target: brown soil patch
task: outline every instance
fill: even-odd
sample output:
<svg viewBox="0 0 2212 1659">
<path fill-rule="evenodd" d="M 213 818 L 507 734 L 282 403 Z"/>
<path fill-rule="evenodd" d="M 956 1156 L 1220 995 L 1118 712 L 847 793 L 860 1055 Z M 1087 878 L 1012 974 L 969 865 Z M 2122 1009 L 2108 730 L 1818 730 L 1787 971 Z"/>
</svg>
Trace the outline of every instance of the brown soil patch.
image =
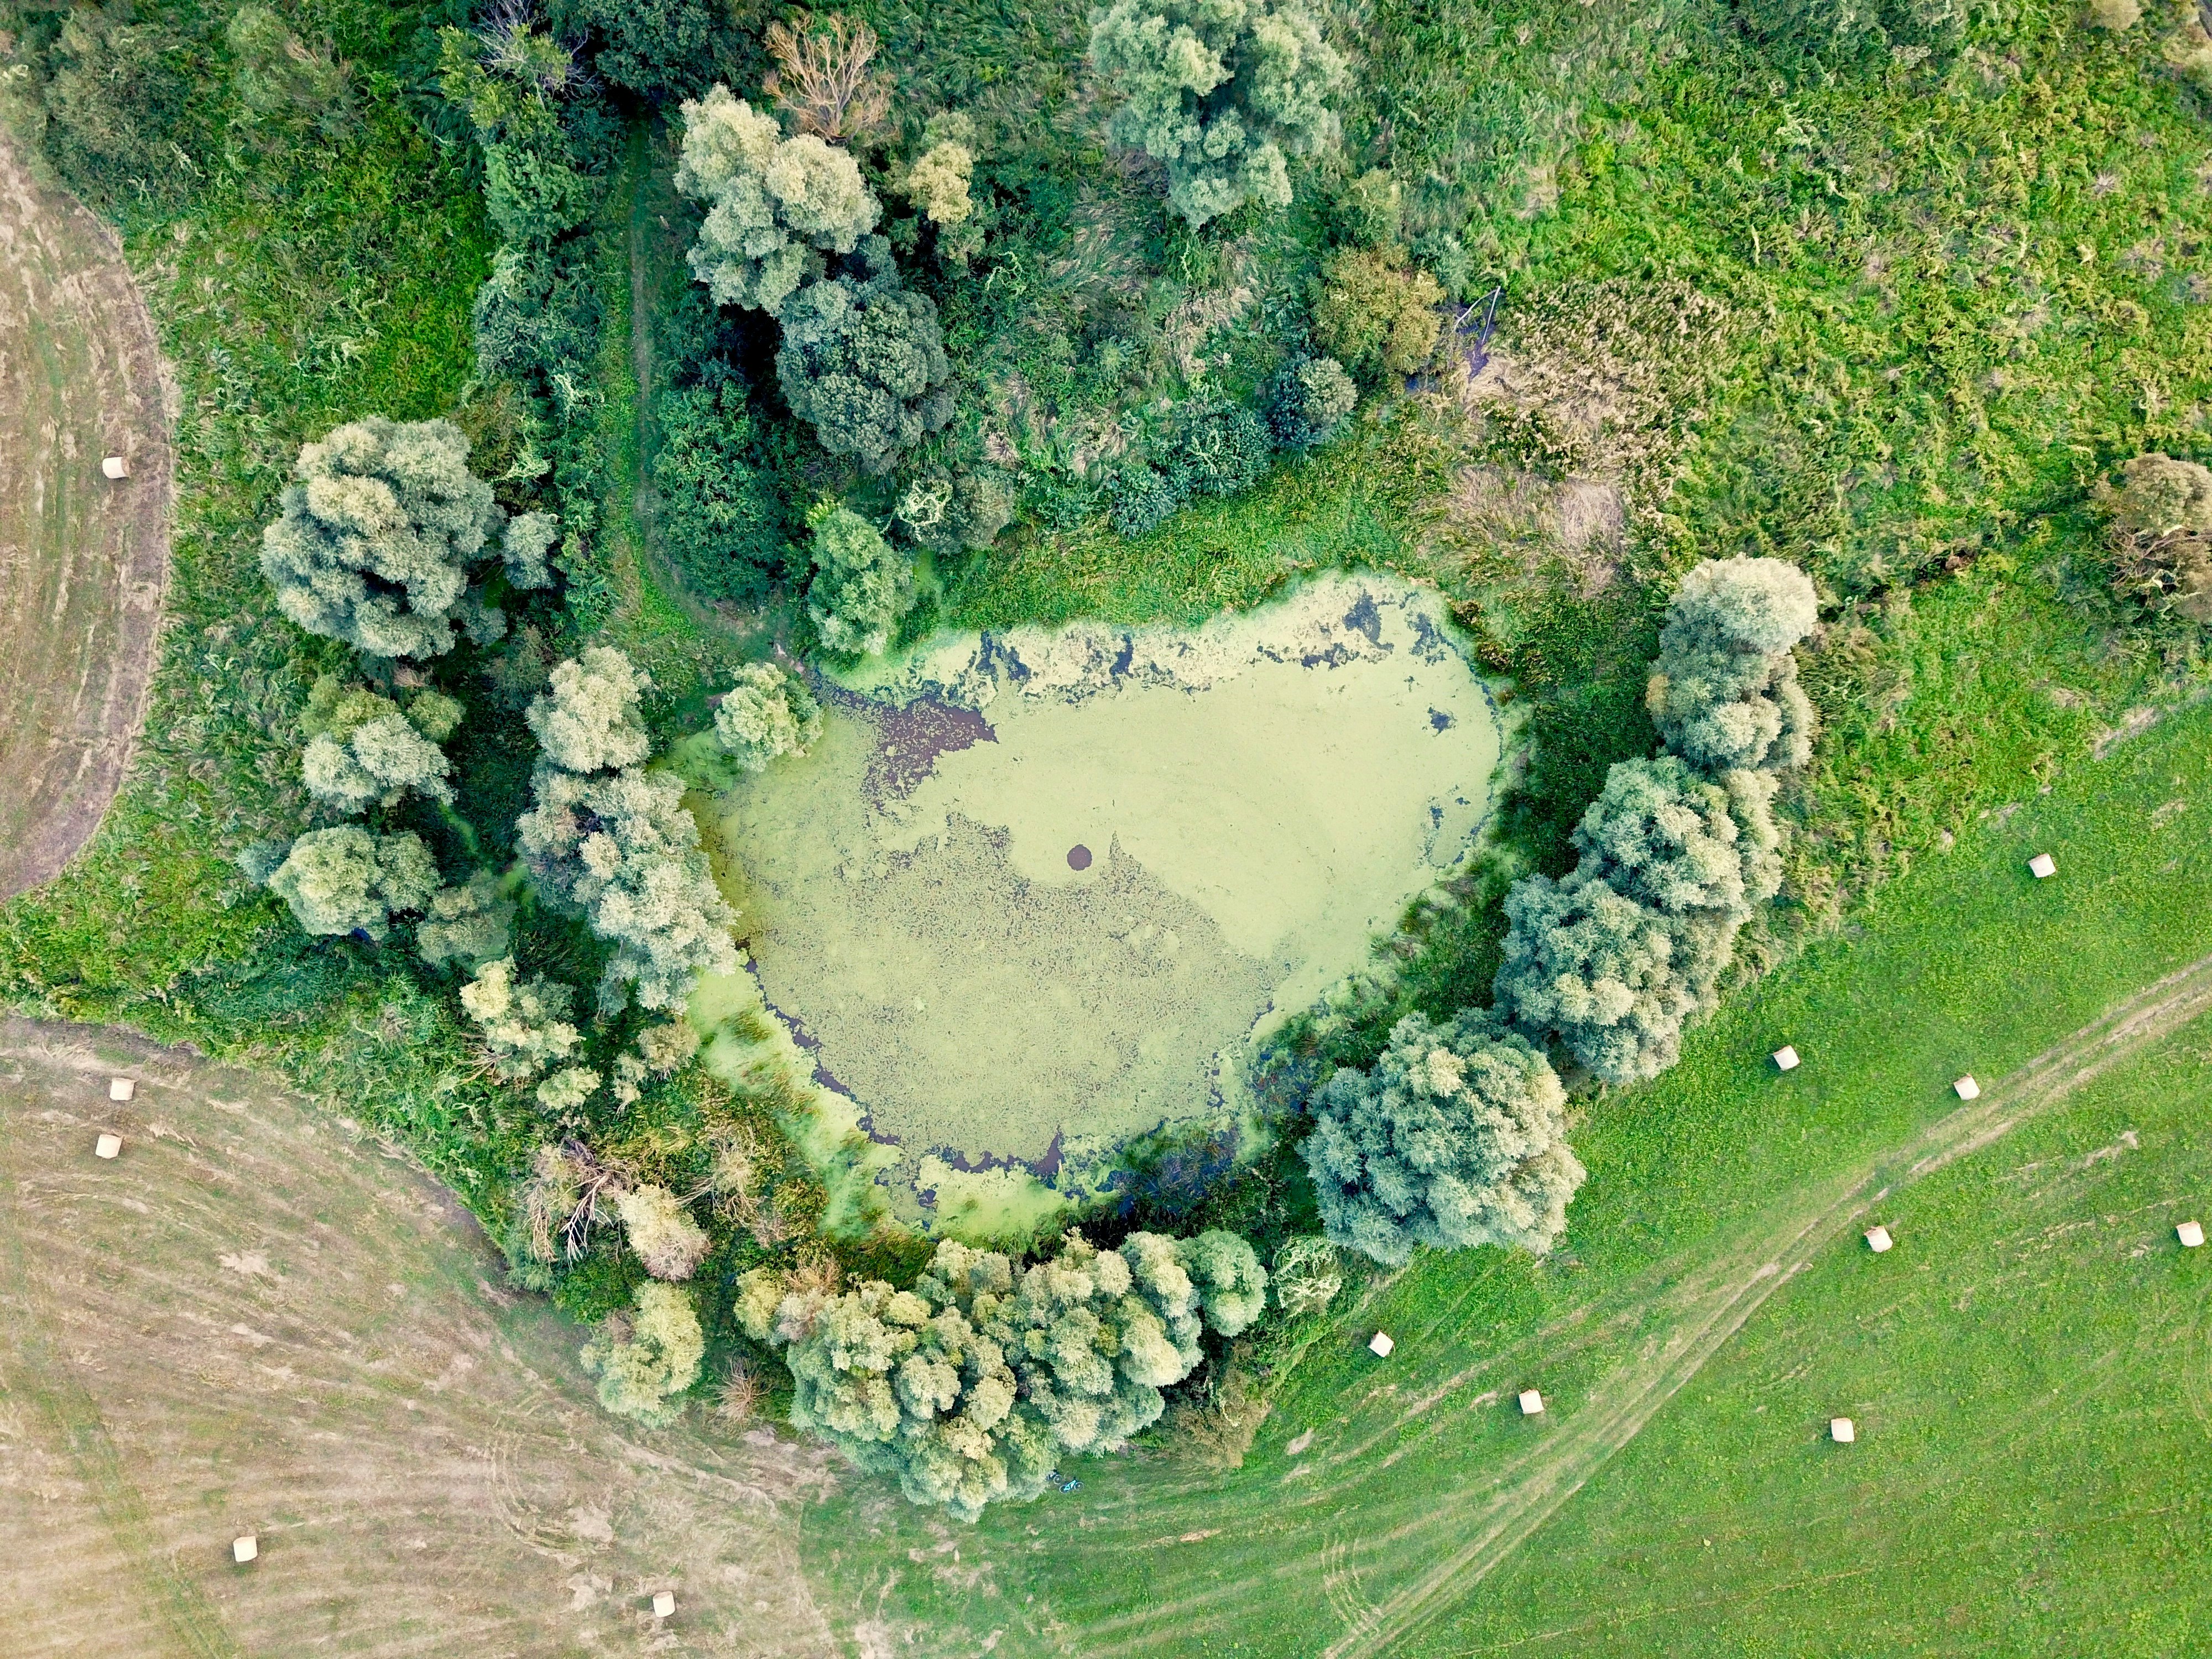
<svg viewBox="0 0 2212 1659">
<path fill-rule="evenodd" d="M 119 785 L 144 714 L 167 575 L 173 470 L 156 335 L 113 234 L 70 197 L 40 185 L 4 137 L 0 137 L 0 897 L 38 885 L 57 873 L 92 833 Z M 103 478 L 100 461 L 109 453 L 127 457 L 131 476 L 117 483 Z"/>
<path fill-rule="evenodd" d="M 837 1650 L 798 1568 L 799 1511 L 830 1479 L 826 1453 L 751 1434 L 637 1431 L 599 1410 L 574 1359 L 580 1335 L 540 1299 L 503 1291 L 499 1256 L 453 1199 L 399 1156 L 256 1078 L 99 1031 L 0 1022 L 0 1622 L 9 1653 L 92 1659 L 248 1655 L 827 1654 Z M 139 1078 L 136 1102 L 106 1103 L 111 1071 Z M 231 1538 L 258 1534 L 260 1559 L 234 1566 Z M 648 1597 L 664 1589 L 678 1597 L 673 1619 L 653 1620 Z M 100 1129 L 125 1139 L 115 1162 L 92 1156 Z"/>
</svg>

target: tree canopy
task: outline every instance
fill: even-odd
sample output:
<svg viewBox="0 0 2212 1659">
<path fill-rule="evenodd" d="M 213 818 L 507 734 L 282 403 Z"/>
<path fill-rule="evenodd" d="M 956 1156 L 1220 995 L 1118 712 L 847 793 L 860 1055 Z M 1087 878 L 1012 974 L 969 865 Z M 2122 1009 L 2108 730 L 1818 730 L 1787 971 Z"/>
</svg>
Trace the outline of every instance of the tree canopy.
<svg viewBox="0 0 2212 1659">
<path fill-rule="evenodd" d="M 892 629 L 913 604 L 912 564 L 906 555 L 891 547 L 867 520 L 844 507 L 825 502 L 809 513 L 815 571 L 807 592 L 807 610 L 826 649 L 837 653 L 878 655 L 887 647 Z"/>
<path fill-rule="evenodd" d="M 1299 0 L 1115 0 L 1093 15 L 1089 53 L 1091 66 L 1124 100 L 1109 124 L 1109 137 L 1167 164 L 1170 205 L 1195 228 L 1251 201 L 1279 210 L 1291 200 L 1287 160 L 1335 147 L 1341 129 L 1329 101 L 1347 80 L 1345 64 Z"/>
<path fill-rule="evenodd" d="M 1565 1092 L 1547 1059 L 1523 1037 L 1502 1032 L 1490 1015 L 1469 1010 L 1440 1028 L 1419 1013 L 1401 1019 L 1372 1069 L 1339 1069 L 1312 1103 L 1316 1125 L 1303 1147 L 1328 1239 L 1392 1267 L 1403 1264 L 1416 1245 L 1449 1249 L 1494 1243 L 1545 1254 L 1564 1229 L 1566 1206 L 1585 1174 L 1565 1142 Z"/>
<path fill-rule="evenodd" d="M 1670 606 L 1649 684 L 1647 702 L 1662 739 L 1674 753 L 1710 773 L 1740 768 L 1784 770 L 1802 766 L 1809 757 L 1814 721 L 1809 703 L 1798 683 L 1792 647 L 1818 624 L 1817 600 L 1809 579 L 1795 566 L 1777 559 L 1741 557 L 1701 563 L 1685 577 Z"/>
<path fill-rule="evenodd" d="M 950 421 L 955 404 L 935 301 L 902 283 L 884 238 L 872 235 L 863 241 L 847 271 L 799 289 L 778 312 L 783 338 L 775 360 L 779 384 L 792 410 L 814 426 L 817 439 L 830 453 L 852 455 L 870 473 L 887 472 L 899 455 Z"/>
<path fill-rule="evenodd" d="M 714 726 L 718 743 L 743 771 L 757 773 L 783 755 L 803 756 L 819 737 L 823 720 L 819 703 L 803 683 L 775 663 L 742 665 L 717 709 Z"/>
<path fill-rule="evenodd" d="M 637 1287 L 634 1311 L 613 1314 L 580 1353 L 585 1370 L 597 1378 L 599 1398 L 606 1409 L 651 1426 L 665 1426 L 681 1414 L 683 1394 L 696 1382 L 705 1352 L 704 1335 L 690 1296 L 678 1285 L 649 1278 Z"/>
<path fill-rule="evenodd" d="M 430 850 L 414 832 L 375 836 L 357 825 L 344 825 L 301 835 L 269 878 L 266 884 L 288 903 L 302 930 L 313 934 L 337 935 L 357 932 L 375 942 L 387 937 L 394 915 L 423 909 L 441 883 Z"/>
</svg>

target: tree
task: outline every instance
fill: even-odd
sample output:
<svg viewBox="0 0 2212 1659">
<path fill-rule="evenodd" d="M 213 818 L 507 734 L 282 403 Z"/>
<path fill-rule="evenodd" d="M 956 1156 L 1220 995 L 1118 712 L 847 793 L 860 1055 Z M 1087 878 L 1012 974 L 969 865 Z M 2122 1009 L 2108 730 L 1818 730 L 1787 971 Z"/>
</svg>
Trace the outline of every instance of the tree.
<svg viewBox="0 0 2212 1659">
<path fill-rule="evenodd" d="M 1224 1232 L 1186 1241 L 1133 1233 L 1116 1252 L 1103 1253 L 1071 1231 L 1052 1258 L 1018 1272 L 1007 1256 L 945 1240 L 910 1291 L 866 1280 L 839 1297 L 764 1269 L 740 1279 L 737 1317 L 751 1337 L 781 1346 L 797 1386 L 790 1420 L 828 1437 L 863 1468 L 896 1475 L 908 1498 L 972 1522 L 990 1502 L 1036 1497 L 1061 1455 L 1116 1449 L 1161 1415 L 1161 1389 L 1181 1380 L 1200 1362 L 1202 1329 L 1232 1336 L 1258 1315 L 1267 1277 L 1245 1242 Z"/>
<path fill-rule="evenodd" d="M 1093 16 L 1088 58 L 1094 70 L 1125 100 L 1108 125 L 1113 142 L 1140 149 L 1168 167 L 1170 205 L 1196 228 L 1252 200 L 1278 210 L 1291 200 L 1286 159 L 1334 148 L 1340 135 L 1340 120 L 1328 101 L 1346 81 L 1346 67 L 1299 0 L 1118 0 Z"/>
<path fill-rule="evenodd" d="M 2198 624 L 2212 623 L 2212 469 L 2154 452 L 2133 458 L 2124 465 L 2118 487 L 2100 481 L 2093 494 L 2094 501 L 2108 517 L 2107 544 L 2114 592 L 2155 614 L 2174 613 Z"/>
<path fill-rule="evenodd" d="M 704 1353 L 704 1335 L 689 1295 L 676 1285 L 649 1279 L 637 1288 L 635 1313 L 611 1315 L 599 1333 L 583 1348 L 580 1357 L 586 1372 L 597 1376 L 599 1400 L 607 1410 L 651 1426 L 666 1426 L 682 1414 L 681 1395 L 696 1382 Z"/>
<path fill-rule="evenodd" d="M 459 992 L 462 1007 L 479 1030 L 494 1073 L 506 1082 L 527 1082 L 568 1057 L 581 1040 L 581 1034 L 569 1020 L 574 993 L 569 987 L 537 976 L 520 981 L 511 957 L 480 963 L 471 981 Z"/>
<path fill-rule="evenodd" d="M 823 720 L 819 704 L 804 684 L 773 662 L 743 665 L 736 671 L 735 684 L 723 696 L 715 716 L 717 741 L 744 772 L 758 773 L 783 754 L 803 757 L 820 735 Z"/>
<path fill-rule="evenodd" d="M 268 878 L 267 885 L 287 902 L 301 928 L 311 934 L 336 935 L 358 932 L 374 942 L 386 938 L 395 914 L 422 910 L 440 887 L 440 876 L 428 848 L 415 833 L 374 836 L 360 826 L 348 825 L 307 833 L 295 841 L 283 862 Z"/>
<path fill-rule="evenodd" d="M 496 878 L 481 870 L 459 886 L 447 886 L 432 896 L 416 928 L 416 950 L 424 961 L 434 964 L 456 959 L 474 969 L 509 955 L 516 904 L 503 896 Z"/>
<path fill-rule="evenodd" d="M 653 1278 L 672 1282 L 689 1279 L 708 1251 L 709 1239 L 679 1199 L 665 1188 L 647 1183 L 617 1192 L 613 1200 L 631 1248 Z"/>
<path fill-rule="evenodd" d="M 1685 577 L 1671 605 L 1647 691 L 1647 705 L 1666 747 L 1693 765 L 1714 774 L 1745 767 L 1779 772 L 1801 766 L 1809 758 L 1815 720 L 1798 681 L 1792 647 L 1818 624 L 1817 599 L 1808 577 L 1795 567 L 1778 559 L 1739 557 L 1699 564 Z"/>
<path fill-rule="evenodd" d="M 964 223 L 975 211 L 970 190 L 975 159 L 972 143 L 973 122 L 968 118 L 955 112 L 932 118 L 923 150 L 903 176 L 903 192 L 928 221 L 945 228 Z"/>
<path fill-rule="evenodd" d="M 540 890 L 555 908 L 584 916 L 598 936 L 616 945 L 599 988 L 599 1006 L 609 1013 L 622 1008 L 633 993 L 642 1007 L 681 1011 L 698 976 L 735 974 L 738 960 L 729 933 L 737 917 L 714 884 L 693 817 L 681 805 L 685 786 L 676 775 L 636 770 L 580 775 L 541 762 L 533 778 L 535 805 L 517 822 L 518 846 Z"/>
<path fill-rule="evenodd" d="M 405 424 L 374 417 L 338 428 L 301 450 L 294 482 L 282 494 L 282 516 L 264 532 L 261 563 L 285 616 L 307 631 L 338 640 L 373 657 L 416 658 L 439 656 L 452 648 L 471 568 L 485 558 L 507 517 L 493 501 L 489 486 L 468 471 L 468 440 L 453 422 L 442 419 Z M 535 544 L 543 526 L 532 521 L 520 531 L 522 549 Z"/>
<path fill-rule="evenodd" d="M 763 90 L 789 112 L 802 134 L 812 134 L 840 144 L 879 128 L 888 113 L 894 88 L 889 76 L 870 70 L 879 42 L 868 25 L 836 13 L 818 21 L 801 9 L 795 26 L 780 20 L 769 24 L 762 41 L 779 66 L 763 79 Z"/>
<path fill-rule="evenodd" d="M 302 755 L 302 777 L 311 796 L 346 812 L 362 812 L 371 805 L 394 806 L 410 791 L 440 802 L 450 802 L 454 795 L 447 777 L 451 764 L 439 746 L 423 738 L 403 715 L 394 712 L 355 729 L 343 741 L 327 734 L 312 738 Z"/>
<path fill-rule="evenodd" d="M 1717 940 L 1698 938 L 1698 926 L 1671 920 L 1614 891 L 1602 878 L 1577 870 L 1558 880 L 1537 874 L 1515 883 L 1503 905 L 1509 928 L 1493 988 L 1497 1006 L 1526 1032 L 1553 1036 L 1589 1071 L 1606 1082 L 1623 1084 L 1655 1078 L 1679 1059 L 1680 1030 L 1699 1007 L 1690 987 L 1692 975 L 1705 976 L 1697 957 L 1712 958 Z"/>
<path fill-rule="evenodd" d="M 684 138 L 675 182 L 679 191 L 707 204 L 708 209 L 689 258 L 697 280 L 707 284 L 715 303 L 776 313 L 801 285 L 821 275 L 823 253 L 850 254 L 877 222 L 881 210 L 851 155 L 809 133 L 787 139 L 773 116 L 758 112 L 718 83 L 701 100 L 684 104 Z"/>
<path fill-rule="evenodd" d="M 815 572 L 807 593 L 807 610 L 827 650 L 842 654 L 879 655 L 887 647 L 891 630 L 913 601 L 912 567 L 906 556 L 890 547 L 871 524 L 847 508 L 825 501 L 809 512 Z"/>
<path fill-rule="evenodd" d="M 1370 1070 L 1339 1069 L 1315 1100 L 1316 1127 L 1303 1146 L 1328 1239 L 1390 1267 L 1402 1265 L 1417 1245 L 1449 1250 L 1492 1243 L 1545 1255 L 1565 1228 L 1565 1207 L 1586 1173 L 1566 1144 L 1565 1093 L 1548 1061 L 1522 1036 L 1502 1033 L 1488 1014 L 1469 1010 L 1439 1029 L 1421 1014 L 1408 1015 L 1394 1028 L 1386 1050 Z"/>
<path fill-rule="evenodd" d="M 646 758 L 650 743 L 641 718 L 641 694 L 652 683 L 622 651 L 608 647 L 593 647 L 552 668 L 550 690 L 532 700 L 525 718 L 550 763 L 568 772 L 581 774 L 635 766 Z"/>
<path fill-rule="evenodd" d="M 811 424 L 825 450 L 852 456 L 871 474 L 888 471 L 899 454 L 950 421 L 955 404 L 935 302 L 902 283 L 884 238 L 870 235 L 860 244 L 849 270 L 799 289 L 778 312 L 783 339 L 775 361 L 779 384 L 792 410 Z"/>
<path fill-rule="evenodd" d="M 1406 264 L 1403 251 L 1395 247 L 1341 248 L 1325 264 L 1314 296 L 1313 326 L 1316 339 L 1346 368 L 1371 380 L 1417 373 L 1433 356 L 1443 325 L 1437 308 L 1443 298 L 1442 288 L 1427 271 Z"/>
</svg>

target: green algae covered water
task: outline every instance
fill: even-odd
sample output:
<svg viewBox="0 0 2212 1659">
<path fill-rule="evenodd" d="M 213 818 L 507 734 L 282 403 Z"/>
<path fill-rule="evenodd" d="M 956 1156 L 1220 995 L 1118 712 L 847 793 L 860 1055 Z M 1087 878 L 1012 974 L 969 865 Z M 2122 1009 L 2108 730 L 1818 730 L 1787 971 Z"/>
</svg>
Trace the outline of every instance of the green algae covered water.
<svg viewBox="0 0 2212 1659">
<path fill-rule="evenodd" d="M 1033 1224 L 1109 1165 L 1114 1146 L 1163 1123 L 1234 1116 L 1243 1099 L 1243 1069 L 1267 1029 L 1365 962 L 1373 938 L 1463 857 L 1486 811 L 1501 743 L 1496 714 L 1434 594 L 1385 578 L 1330 575 L 1271 605 L 1187 630 L 1073 628 L 945 635 L 824 691 L 825 732 L 816 748 L 728 791 L 715 806 L 760 993 L 877 1143 L 893 1209 L 976 1234 Z"/>
</svg>

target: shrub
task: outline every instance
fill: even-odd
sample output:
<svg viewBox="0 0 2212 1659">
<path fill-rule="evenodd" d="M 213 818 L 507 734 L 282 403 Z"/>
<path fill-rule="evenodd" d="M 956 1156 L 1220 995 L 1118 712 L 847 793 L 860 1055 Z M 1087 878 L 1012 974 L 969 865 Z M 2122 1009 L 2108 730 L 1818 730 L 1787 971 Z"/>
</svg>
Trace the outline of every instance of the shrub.
<svg viewBox="0 0 2212 1659">
<path fill-rule="evenodd" d="M 938 551 L 988 548 L 1015 516 L 1014 492 L 1005 474 L 994 466 L 983 466 L 946 477 L 942 472 L 915 479 L 902 494 L 895 514 L 907 535 L 919 545 Z"/>
<path fill-rule="evenodd" d="M 1149 533 L 1182 508 L 1183 499 L 1163 473 L 1148 464 L 1138 463 L 1123 468 L 1115 475 L 1110 486 L 1109 520 L 1117 532 L 1133 539 Z"/>
<path fill-rule="evenodd" d="M 1439 1029 L 1419 1013 L 1400 1020 L 1372 1070 L 1339 1069 L 1314 1102 L 1316 1126 L 1303 1146 L 1328 1239 L 1390 1267 L 1402 1265 L 1416 1245 L 1449 1249 L 1492 1243 L 1546 1254 L 1565 1227 L 1565 1207 L 1585 1173 L 1565 1143 L 1565 1094 L 1548 1060 L 1522 1037 L 1500 1032 L 1489 1015 L 1468 1011 Z"/>
<path fill-rule="evenodd" d="M 943 228 L 958 225 L 968 220 L 975 210 L 969 191 L 975 156 L 968 142 L 946 136 L 931 142 L 906 173 L 902 191 L 927 220 Z"/>
<path fill-rule="evenodd" d="M 664 392 L 658 403 L 660 445 L 653 462 L 661 540 L 690 587 L 707 597 L 757 603 L 790 556 L 787 518 L 773 482 L 755 465 L 753 427 L 744 383 L 726 373 L 694 386 Z"/>
<path fill-rule="evenodd" d="M 356 125 L 349 70 L 325 44 L 309 47 L 265 4 L 242 3 L 232 15 L 225 34 L 232 64 L 231 85 L 241 107 L 256 121 L 290 120 L 313 125 L 326 141 L 341 137 Z"/>
<path fill-rule="evenodd" d="M 1326 263 L 1314 299 L 1313 328 L 1316 339 L 1347 369 L 1372 380 L 1414 374 L 1435 352 L 1443 322 L 1436 309 L 1444 297 L 1440 285 L 1426 271 L 1406 265 L 1403 251 L 1391 246 L 1340 249 Z"/>
<path fill-rule="evenodd" d="M 1349 374 L 1334 357 L 1304 357 L 1285 363 L 1273 383 L 1269 397 L 1269 421 L 1276 441 L 1287 448 L 1303 449 L 1325 441 L 1357 406 L 1358 391 Z"/>
<path fill-rule="evenodd" d="M 826 650 L 841 654 L 878 655 L 887 647 L 891 630 L 913 604 L 913 575 L 909 559 L 891 547 L 872 525 L 846 507 L 824 502 L 809 513 L 815 571 L 807 592 L 807 610 Z"/>
<path fill-rule="evenodd" d="M 716 85 L 702 100 L 682 106 L 685 129 L 676 187 L 708 206 L 689 263 L 717 304 L 777 312 L 799 286 L 821 274 L 823 252 L 850 253 L 876 223 L 881 210 L 850 155 L 810 134 L 786 139 L 775 119 Z"/>
<path fill-rule="evenodd" d="M 592 64 L 607 81 L 657 102 L 696 92 L 713 68 L 715 34 L 721 9 L 712 0 L 564 0 L 564 9 L 575 21 L 591 27 L 600 38 Z"/>
<path fill-rule="evenodd" d="M 1161 457 L 1167 484 L 1181 500 L 1197 495 L 1228 496 L 1242 493 L 1263 477 L 1271 459 L 1271 440 L 1266 426 L 1252 411 L 1217 396 L 1200 396 L 1184 401 L 1174 410 Z"/>
<path fill-rule="evenodd" d="M 1779 771 L 1802 766 L 1809 757 L 1814 721 L 1809 703 L 1798 683 L 1792 647 L 1818 623 L 1817 600 L 1808 577 L 1784 561 L 1741 557 L 1701 563 L 1686 576 L 1671 604 L 1647 690 L 1647 705 L 1663 743 L 1692 764 L 1714 773 L 1743 767 Z"/>
<path fill-rule="evenodd" d="M 552 1074 L 538 1085 L 534 1096 L 539 1105 L 557 1119 L 565 1119 L 574 1114 L 601 1085 L 603 1079 L 598 1072 L 583 1066 L 568 1066 Z"/>
<path fill-rule="evenodd" d="M 498 880 L 487 872 L 478 872 L 459 886 L 447 886 L 432 896 L 416 928 L 416 950 L 424 961 L 434 964 L 458 959 L 472 969 L 509 955 L 516 905 L 501 894 Z"/>
<path fill-rule="evenodd" d="M 945 1241 L 910 1291 L 869 1280 L 836 1297 L 764 1269 L 740 1279 L 737 1316 L 751 1337 L 781 1345 L 796 1384 L 792 1423 L 823 1435 L 865 1469 L 896 1475 L 908 1498 L 972 1522 L 990 1502 L 1036 1497 L 1061 1455 L 1116 1449 L 1162 1414 L 1161 1389 L 1182 1379 L 1199 1362 L 1201 1328 L 1230 1335 L 1257 1316 L 1267 1279 L 1247 1243 L 1226 1233 L 1185 1241 L 1133 1233 L 1116 1252 L 1102 1253 L 1071 1232 L 1051 1259 L 1018 1272 L 1007 1256 Z"/>
<path fill-rule="evenodd" d="M 1166 163 L 1170 205 L 1195 228 L 1250 201 L 1279 210 L 1291 200 L 1286 159 L 1334 148 L 1340 135 L 1339 119 L 1328 101 L 1347 79 L 1344 64 L 1299 0 L 1117 0 L 1093 15 L 1089 53 L 1091 66 L 1124 100 L 1109 122 L 1109 137 Z"/>
<path fill-rule="evenodd" d="M 674 1194 L 658 1185 L 641 1185 L 617 1193 L 613 1200 L 630 1246 L 651 1275 L 656 1279 L 678 1281 L 690 1278 L 708 1250 L 708 1237 Z"/>
<path fill-rule="evenodd" d="M 504 957 L 483 963 L 459 994 L 464 1011 L 478 1029 L 495 1075 L 508 1082 L 529 1081 L 567 1057 L 581 1039 L 580 1031 L 569 1020 L 574 994 L 569 987 L 537 976 L 521 981 L 513 959 Z"/>
<path fill-rule="evenodd" d="M 637 1288 L 635 1313 L 613 1315 L 580 1352 L 585 1370 L 597 1377 L 599 1399 L 607 1410 L 651 1426 L 666 1426 L 682 1413 L 681 1395 L 696 1382 L 704 1354 L 704 1334 L 689 1295 L 675 1285 L 649 1279 Z"/>
<path fill-rule="evenodd" d="M 568 772 L 582 774 L 634 766 L 646 759 L 650 743 L 640 715 L 641 694 L 652 682 L 621 650 L 595 646 L 551 670 L 550 690 L 532 700 L 525 718 L 550 763 Z"/>
<path fill-rule="evenodd" d="M 268 878 L 267 885 L 288 903 L 302 930 L 313 934 L 333 936 L 357 932 L 374 942 L 386 938 L 394 914 L 422 910 L 441 884 L 429 848 L 412 832 L 376 836 L 358 826 L 348 825 L 307 833 L 295 841 L 283 862 Z"/>
<path fill-rule="evenodd" d="M 902 285 L 884 238 L 866 238 L 855 256 L 854 270 L 804 288 L 781 307 L 782 343 L 775 359 L 779 384 L 792 410 L 814 426 L 817 439 L 830 453 L 852 455 L 871 474 L 887 471 L 901 453 L 951 421 L 954 398 L 934 301 Z"/>
<path fill-rule="evenodd" d="M 490 486 L 468 471 L 468 440 L 453 422 L 441 419 L 405 425 L 375 417 L 341 427 L 301 451 L 295 482 L 282 493 L 282 516 L 264 532 L 261 564 L 284 614 L 298 626 L 380 658 L 431 657 L 451 649 L 472 567 L 480 562 L 507 515 L 493 502 Z M 525 515 L 518 544 L 526 568 L 533 546 L 542 568 L 541 515 Z"/>
<path fill-rule="evenodd" d="M 1279 1306 L 1288 1319 L 1297 1320 L 1325 1312 L 1342 1289 L 1344 1277 L 1335 1246 L 1325 1237 L 1307 1235 L 1289 1238 L 1276 1250 L 1270 1277 Z"/>
<path fill-rule="evenodd" d="M 2100 481 L 2093 499 L 2108 519 L 2107 542 L 2114 592 L 2157 614 L 2175 613 L 2197 623 L 2212 623 L 2212 469 L 2156 453 L 2135 457 L 2124 464 L 2118 487 Z"/>
<path fill-rule="evenodd" d="M 719 744 L 743 771 L 757 774 L 781 755 L 803 756 L 821 734 L 822 717 L 819 704 L 804 684 L 774 663 L 757 663 L 738 667 L 732 690 L 725 694 L 716 712 L 715 732 Z"/>
<path fill-rule="evenodd" d="M 700 975 L 737 972 L 738 959 L 730 933 L 736 916 L 716 887 L 693 817 L 681 805 L 685 786 L 678 776 L 635 770 L 580 775 L 541 761 L 533 778 L 534 806 L 517 821 L 518 846 L 531 872 L 550 904 L 586 919 L 595 934 L 616 945 L 598 988 L 599 1007 L 610 1014 L 624 1006 L 632 994 L 645 1008 L 680 1011 Z"/>
</svg>

